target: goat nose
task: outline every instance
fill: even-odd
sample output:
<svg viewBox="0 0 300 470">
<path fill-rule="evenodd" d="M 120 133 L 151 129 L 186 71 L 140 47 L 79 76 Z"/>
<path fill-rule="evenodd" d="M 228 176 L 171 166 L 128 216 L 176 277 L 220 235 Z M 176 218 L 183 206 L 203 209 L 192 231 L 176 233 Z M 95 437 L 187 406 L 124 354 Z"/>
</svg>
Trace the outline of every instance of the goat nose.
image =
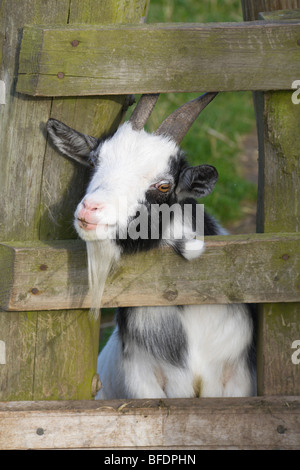
<svg viewBox="0 0 300 470">
<path fill-rule="evenodd" d="M 86 210 L 91 212 L 92 211 L 101 210 L 106 206 L 102 203 L 96 202 L 92 200 L 84 199 L 82 202 L 83 208 Z"/>
</svg>

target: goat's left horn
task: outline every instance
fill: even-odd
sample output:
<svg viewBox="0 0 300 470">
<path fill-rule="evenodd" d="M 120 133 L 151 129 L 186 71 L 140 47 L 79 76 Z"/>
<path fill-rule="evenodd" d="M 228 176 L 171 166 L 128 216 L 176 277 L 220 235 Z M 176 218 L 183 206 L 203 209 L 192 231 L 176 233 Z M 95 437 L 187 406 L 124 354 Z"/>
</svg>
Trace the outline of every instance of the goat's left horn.
<svg viewBox="0 0 300 470">
<path fill-rule="evenodd" d="M 199 115 L 204 109 L 215 97 L 219 93 L 215 92 L 208 92 L 193 100 L 186 103 L 177 109 L 170 115 L 164 120 L 155 133 L 157 135 L 165 135 L 171 137 L 179 144 L 186 134 L 193 123 Z"/>
<path fill-rule="evenodd" d="M 134 130 L 142 130 L 144 127 L 154 108 L 160 94 L 145 94 L 142 95 L 131 116 L 129 120 Z"/>
</svg>

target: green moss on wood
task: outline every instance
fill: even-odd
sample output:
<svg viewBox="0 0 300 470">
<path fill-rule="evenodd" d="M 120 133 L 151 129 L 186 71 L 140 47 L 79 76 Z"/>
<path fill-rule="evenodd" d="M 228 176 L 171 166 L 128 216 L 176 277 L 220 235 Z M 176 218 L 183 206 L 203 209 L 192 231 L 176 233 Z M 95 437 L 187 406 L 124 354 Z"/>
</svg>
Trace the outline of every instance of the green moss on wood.
<svg viewBox="0 0 300 470">
<path fill-rule="evenodd" d="M 300 114 L 300 107 L 292 103 L 292 97 L 293 89 L 288 92 L 267 93 L 263 98 L 264 108 L 257 106 L 259 129 L 259 135 L 261 139 L 260 158 L 260 183 L 261 205 L 260 210 L 262 217 L 264 231 L 269 232 L 273 231 L 282 232 L 286 230 L 293 232 L 299 232 L 300 213 L 299 200 L 300 171 L 299 164 L 299 135 L 297 131 Z M 258 389 L 260 394 L 267 395 L 287 394 L 296 395 L 300 393 L 299 371 L 295 367 L 291 359 L 291 339 L 299 338 L 299 319 L 300 303 L 289 304 L 280 303 L 261 306 L 260 313 L 258 364 Z M 300 1 L 277 0 L 276 3 L 263 0 L 255 2 L 244 0 L 243 5 L 248 20 L 255 19 L 255 15 L 259 11 L 300 7 Z M 289 84 L 290 88 L 293 81 L 299 77 L 294 77 Z M 264 15 L 267 21 L 269 15 Z M 285 256 L 284 260 L 290 259 Z M 291 284 L 295 282 L 290 279 Z"/>
<path fill-rule="evenodd" d="M 288 89 L 298 72 L 297 65 L 300 59 L 300 48 L 296 46 L 300 31 L 300 24 L 279 25 L 249 24 L 184 24 L 175 24 L 100 26 L 88 28 L 80 26 L 63 28 L 43 28 L 43 42 L 35 41 L 35 33 L 31 27 L 25 29 L 20 58 L 18 85 L 18 91 L 39 96 L 59 96 L 167 92 L 174 91 L 178 92 L 263 90 Z M 79 41 L 76 47 L 71 46 L 74 40 Z"/>
<path fill-rule="evenodd" d="M 297 10 L 288 9 L 284 10 L 278 10 L 267 12 L 262 12 L 258 15 L 260 20 L 264 20 L 269 22 L 278 21 L 292 21 L 299 20 L 300 18 L 300 10 Z"/>
<path fill-rule="evenodd" d="M 300 144 L 300 135 L 298 129 L 298 124 L 300 121 L 300 106 L 292 103 L 292 92 L 283 92 L 270 93 L 266 94 L 265 101 L 265 166 L 264 170 L 265 178 L 263 192 L 264 190 L 264 230 L 268 232 L 283 232 L 287 231 L 291 232 L 300 230 L 300 208 L 299 204 L 300 198 L 300 156 L 299 152 Z"/>
<path fill-rule="evenodd" d="M 36 342 L 36 347 L 34 396 L 35 400 L 60 400 L 67 396 L 71 399 L 92 398 L 91 389 L 92 378 L 95 373 L 95 363 L 97 359 L 99 322 L 89 317 L 87 312 L 70 310 L 57 312 L 41 312 L 38 316 L 38 327 Z"/>
<path fill-rule="evenodd" d="M 210 303 L 287 301 L 291 302 L 300 300 L 300 291 L 298 287 L 300 267 L 300 253 L 299 234 L 263 235 L 223 237 L 206 237 L 206 251 L 199 259 L 189 263 L 177 255 L 170 249 L 161 249 L 135 255 L 122 257 L 116 269 L 108 279 L 103 299 L 103 306 L 124 306 Z M 5 292 L 5 308 L 14 310 L 74 308 L 90 306 L 88 292 L 86 252 L 84 243 L 75 240 L 44 243 L 36 242 L 27 246 L 14 243 L 4 249 L 14 254 L 15 262 L 7 268 L 13 282 Z"/>
</svg>

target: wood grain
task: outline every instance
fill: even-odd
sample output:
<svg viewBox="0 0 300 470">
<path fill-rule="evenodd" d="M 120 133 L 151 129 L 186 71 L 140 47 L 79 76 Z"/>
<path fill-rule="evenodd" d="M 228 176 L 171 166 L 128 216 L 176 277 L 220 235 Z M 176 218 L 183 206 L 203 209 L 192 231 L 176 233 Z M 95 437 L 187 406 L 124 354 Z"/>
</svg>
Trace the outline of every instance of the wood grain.
<svg viewBox="0 0 300 470">
<path fill-rule="evenodd" d="M 300 118 L 300 107 L 292 103 L 291 92 L 286 91 L 255 93 L 255 103 L 259 143 L 259 174 L 258 197 L 258 232 L 299 232 L 300 226 L 300 209 L 299 202 L 300 198 L 299 135 L 297 131 L 297 124 Z M 291 304 L 283 303 L 268 303 L 260 307 L 258 346 L 258 390 L 261 395 L 270 394 L 300 394 L 300 386 L 299 367 L 290 360 L 293 341 L 300 339 L 300 302 Z M 243 2 L 246 20 L 256 20 L 259 12 L 272 11 L 271 21 L 284 21 L 288 14 L 281 11 L 300 7 L 300 1 L 283 0 L 279 1 L 258 1 L 254 2 L 246 0 Z M 260 17 L 269 22 L 270 15 L 262 13 Z M 300 286 L 299 269 L 297 285 Z"/>
<path fill-rule="evenodd" d="M 0 104 L 0 195 L 3 202 L 0 214 L 0 240 L 45 240 L 71 238 L 75 236 L 72 227 L 72 219 L 75 206 L 80 199 L 89 178 L 88 174 L 68 160 L 60 157 L 47 141 L 45 125 L 50 116 L 60 119 L 84 132 L 98 136 L 117 127 L 125 111 L 126 96 L 50 99 L 27 97 L 16 92 L 16 80 L 22 32 L 25 24 L 54 24 L 61 27 L 77 22 L 89 24 L 93 23 L 138 22 L 145 16 L 149 0 L 113 0 L 109 2 L 71 0 L 2 0 L 0 4 L 0 80 L 5 81 L 5 105 Z M 0 340 L 5 343 L 7 363 L 0 367 L 0 400 L 65 399 L 91 398 L 91 383 L 96 370 L 98 343 L 99 322 L 92 322 L 84 310 L 71 309 L 54 312 L 38 310 L 39 312 L 26 311 L 10 313 L 0 311 Z M 1 260 L 1 283 L 6 282 L 5 255 Z"/>
<path fill-rule="evenodd" d="M 254 0 L 256 1 L 250 0 L 241 0 L 243 11 L 244 19 L 247 21 L 253 21 L 259 19 L 259 12 L 266 12 L 286 10 L 294 10 L 300 8 L 300 0 Z M 282 19 L 277 17 L 277 21 Z"/>
<path fill-rule="evenodd" d="M 218 237 L 206 237 L 206 251 L 196 260 L 189 262 L 174 253 L 172 249 L 164 248 L 122 257 L 117 267 L 107 281 L 103 299 L 103 307 L 125 306 L 214 303 L 265 302 L 273 301 L 282 302 L 294 302 L 300 299 L 299 273 L 300 269 L 300 234 L 271 235 L 249 235 Z M 87 268 L 85 246 L 82 242 L 73 240 L 47 243 L 37 242 L 29 244 L 16 243 L 9 245 L 1 244 L 2 259 L 6 269 L 5 278 L 8 282 L 2 282 L 1 292 L 2 308 L 9 310 L 24 310 L 86 308 L 90 306 L 90 299 L 88 293 Z"/>
<path fill-rule="evenodd" d="M 300 449 L 300 397 L 286 397 L 235 398 L 140 400 L 125 401 L 120 400 L 106 401 L 30 402 L 0 403 L 0 449 L 137 449 L 209 449 Z"/>
<path fill-rule="evenodd" d="M 17 88 L 19 92 L 39 96 L 60 96 L 137 93 L 180 92 L 289 89 L 297 76 L 300 57 L 300 49 L 296 42 L 300 36 L 300 25 L 299 20 L 294 23 L 284 24 L 247 23 L 171 24 L 105 26 L 89 27 L 78 26 L 64 28 L 30 27 L 24 29 L 19 63 Z"/>
</svg>

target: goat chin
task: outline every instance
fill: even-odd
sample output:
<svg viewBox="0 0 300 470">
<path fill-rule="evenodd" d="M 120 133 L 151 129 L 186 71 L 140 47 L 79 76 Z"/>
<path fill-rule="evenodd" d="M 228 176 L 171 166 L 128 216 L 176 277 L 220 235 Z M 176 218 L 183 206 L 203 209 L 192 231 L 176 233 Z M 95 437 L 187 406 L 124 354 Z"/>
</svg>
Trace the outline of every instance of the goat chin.
<svg viewBox="0 0 300 470">
<path fill-rule="evenodd" d="M 120 256 L 120 249 L 108 239 L 104 240 L 92 241 L 87 241 L 88 273 L 89 285 L 91 300 L 90 316 L 96 320 L 99 316 L 102 298 L 106 280 L 109 274 Z"/>
</svg>

